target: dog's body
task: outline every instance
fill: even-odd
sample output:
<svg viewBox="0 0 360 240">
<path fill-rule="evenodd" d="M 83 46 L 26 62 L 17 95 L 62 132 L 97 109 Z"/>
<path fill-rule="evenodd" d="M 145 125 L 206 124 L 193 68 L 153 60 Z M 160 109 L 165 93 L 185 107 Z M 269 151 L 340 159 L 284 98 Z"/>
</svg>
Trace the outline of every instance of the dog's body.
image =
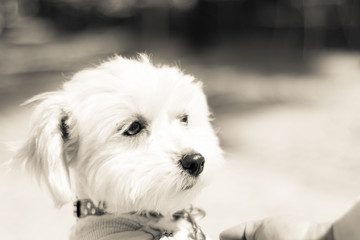
<svg viewBox="0 0 360 240">
<path fill-rule="evenodd" d="M 175 239 L 189 238 L 189 232 L 197 229 L 187 217 L 173 217 L 174 213 L 189 206 L 192 199 L 212 175 L 222 161 L 218 140 L 209 122 L 209 113 L 206 98 L 201 88 L 201 83 L 195 81 L 192 76 L 183 74 L 176 68 L 164 66 L 154 67 L 145 55 L 141 55 L 138 61 L 117 57 L 94 68 L 79 72 L 58 91 L 41 94 L 28 101 L 38 103 L 33 115 L 31 133 L 29 138 L 21 148 L 15 158 L 25 164 L 26 168 L 40 180 L 46 184 L 57 206 L 76 199 L 90 199 L 93 203 L 106 202 L 106 214 L 102 216 L 89 216 L 81 218 L 74 227 L 73 238 L 79 240 L 79 226 L 86 226 L 85 222 L 100 221 L 104 219 L 123 217 L 138 221 L 147 237 L 159 237 L 149 233 L 154 229 L 163 236 L 174 234 Z M 129 239 L 148 239 L 141 234 L 135 237 L 130 234 Z M 157 213 L 152 218 L 143 213 Z M 108 239 L 118 239 L 115 234 Z"/>
</svg>

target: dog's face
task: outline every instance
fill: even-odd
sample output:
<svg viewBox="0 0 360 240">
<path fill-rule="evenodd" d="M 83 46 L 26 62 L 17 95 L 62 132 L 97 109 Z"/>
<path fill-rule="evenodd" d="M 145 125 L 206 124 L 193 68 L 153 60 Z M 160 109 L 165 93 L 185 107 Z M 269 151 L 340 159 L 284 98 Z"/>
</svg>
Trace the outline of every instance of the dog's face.
<svg viewBox="0 0 360 240">
<path fill-rule="evenodd" d="M 209 122 L 209 112 L 205 96 L 199 82 L 194 81 L 193 77 L 182 73 L 177 68 L 163 67 L 154 67 L 149 61 L 146 56 L 142 56 L 141 60 L 137 61 L 118 57 L 95 68 L 80 72 L 59 91 L 40 95 L 31 100 L 40 102 L 35 110 L 31 136 L 16 156 L 20 159 L 24 159 L 27 166 L 46 183 L 57 204 L 61 205 L 75 196 L 82 198 L 89 198 L 95 201 L 106 201 L 109 210 L 114 212 L 149 210 L 157 211 L 167 214 L 186 207 L 222 161 L 221 151 L 218 144 L 218 140 Z"/>
</svg>

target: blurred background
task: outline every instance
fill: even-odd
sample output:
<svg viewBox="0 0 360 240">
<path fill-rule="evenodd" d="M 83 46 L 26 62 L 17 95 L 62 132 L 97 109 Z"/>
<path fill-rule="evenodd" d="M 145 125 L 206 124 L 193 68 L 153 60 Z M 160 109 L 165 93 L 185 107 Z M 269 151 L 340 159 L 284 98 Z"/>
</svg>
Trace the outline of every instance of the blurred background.
<svg viewBox="0 0 360 240">
<path fill-rule="evenodd" d="M 133 57 L 139 52 L 151 54 L 153 62 L 179 66 L 203 81 L 210 105 L 215 117 L 214 124 L 225 152 L 226 164 L 212 184 L 201 193 L 195 204 L 208 212 L 201 224 L 207 234 L 216 240 L 220 231 L 239 222 L 283 214 L 299 215 L 314 221 L 330 221 L 336 219 L 355 202 L 360 193 L 360 1 L 354 0 L 109 0 L 0 0 L 0 158 L 3 163 L 13 155 L 7 148 L 7 143 L 23 139 L 29 131 L 30 108 L 18 106 L 33 95 L 58 89 L 63 81 L 82 68 L 96 64 L 115 54 Z M 1 239 L 66 239 L 74 222 L 71 203 L 60 209 L 54 209 L 50 197 L 25 174 L 17 168 L 10 172 L 0 167 L 0 227 Z"/>
</svg>

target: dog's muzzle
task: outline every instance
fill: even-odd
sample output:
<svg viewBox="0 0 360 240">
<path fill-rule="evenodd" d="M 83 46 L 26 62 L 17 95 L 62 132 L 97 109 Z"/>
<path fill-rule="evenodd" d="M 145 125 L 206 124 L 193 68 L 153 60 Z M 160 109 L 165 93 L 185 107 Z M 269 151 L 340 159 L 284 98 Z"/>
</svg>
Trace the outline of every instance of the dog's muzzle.
<svg viewBox="0 0 360 240">
<path fill-rule="evenodd" d="M 183 155 L 183 156 L 180 161 L 179 161 L 182 168 L 191 175 L 195 177 L 196 177 L 201 174 L 202 170 L 203 172 L 205 162 L 205 158 L 199 153 L 190 153 L 192 154 L 187 154 Z"/>
</svg>

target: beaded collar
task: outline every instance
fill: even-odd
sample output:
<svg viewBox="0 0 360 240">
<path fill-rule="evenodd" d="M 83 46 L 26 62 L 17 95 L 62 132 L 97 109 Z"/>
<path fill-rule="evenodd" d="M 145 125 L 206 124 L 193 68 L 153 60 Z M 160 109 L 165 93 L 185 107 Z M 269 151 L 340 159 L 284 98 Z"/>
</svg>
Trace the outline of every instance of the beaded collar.
<svg viewBox="0 0 360 240">
<path fill-rule="evenodd" d="M 106 206 L 105 202 L 102 202 L 100 201 L 97 206 L 94 204 L 92 200 L 88 199 L 80 199 L 82 200 L 78 200 L 73 203 L 74 207 L 74 216 L 78 218 L 83 218 L 87 216 L 101 216 L 105 214 L 106 214 Z"/>
</svg>

